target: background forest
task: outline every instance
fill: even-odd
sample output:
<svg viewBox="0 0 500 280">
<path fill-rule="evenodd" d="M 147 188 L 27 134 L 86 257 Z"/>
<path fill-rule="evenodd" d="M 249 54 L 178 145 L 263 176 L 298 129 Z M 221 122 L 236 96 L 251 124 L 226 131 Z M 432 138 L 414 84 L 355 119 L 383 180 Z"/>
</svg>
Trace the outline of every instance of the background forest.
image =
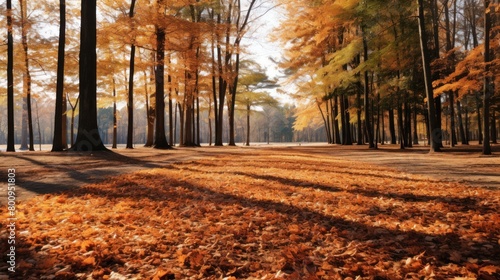
<svg viewBox="0 0 500 280">
<path fill-rule="evenodd" d="M 218 145 L 257 142 L 324 141 L 334 144 L 400 144 L 401 148 L 430 143 L 435 151 L 444 144 L 456 145 L 477 141 L 484 146 L 483 153 L 487 154 L 490 143 L 496 143 L 499 129 L 500 78 L 499 1 L 459 0 L 400 1 L 357 0 L 327 1 L 191 0 L 177 1 L 107 0 L 96 2 L 96 87 L 98 138 L 114 147 L 124 143 L 129 149 L 136 144 L 162 148 L 175 144 L 195 146 L 205 143 Z M 80 1 L 54 2 L 18 0 L 0 1 L 0 41 L 0 75 L 7 83 L 0 84 L 0 103 L 4 109 L 0 111 L 0 144 L 17 143 L 21 149 L 35 149 L 35 143 L 54 144 L 54 150 L 66 149 L 75 143 L 80 118 L 83 114 L 81 98 L 81 38 L 91 27 L 79 24 L 88 16 L 82 12 L 85 7 Z M 244 39 L 263 26 L 262 22 L 279 20 L 281 25 L 269 35 L 270 40 L 281 43 L 282 58 L 272 60 L 283 69 L 280 77 L 272 76 L 266 66 L 250 59 L 255 41 Z M 287 96 L 288 103 L 279 103 L 277 92 Z M 9 59 L 9 46 L 13 55 Z"/>
</svg>

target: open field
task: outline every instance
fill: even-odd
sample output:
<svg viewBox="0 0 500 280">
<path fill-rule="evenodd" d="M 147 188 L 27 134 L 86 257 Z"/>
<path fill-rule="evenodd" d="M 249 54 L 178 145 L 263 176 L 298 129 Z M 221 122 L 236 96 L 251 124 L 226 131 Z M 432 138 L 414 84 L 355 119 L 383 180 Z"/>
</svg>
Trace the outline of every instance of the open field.
<svg viewBox="0 0 500 280">
<path fill-rule="evenodd" d="M 16 274 L 10 274 L 12 279 L 227 279 L 384 279 L 455 279 L 499 279 L 500 272 L 500 156 L 482 157 L 475 147 L 461 147 L 438 154 L 428 154 L 425 147 L 402 151 L 390 145 L 377 150 L 354 146 L 289 145 L 285 146 L 179 148 L 168 152 L 143 148 L 91 154 L 37 152 L 27 153 L 2 153 L 1 170 L 16 168 L 17 189 Z M 1 230 L 0 251 L 7 251 L 7 183 L 1 184 Z M 6 261 L 0 264 L 0 280 L 8 274 Z M 7 175 L 2 171 L 1 180 L 7 182 Z M 499 146 L 494 146 L 497 155 Z"/>
</svg>

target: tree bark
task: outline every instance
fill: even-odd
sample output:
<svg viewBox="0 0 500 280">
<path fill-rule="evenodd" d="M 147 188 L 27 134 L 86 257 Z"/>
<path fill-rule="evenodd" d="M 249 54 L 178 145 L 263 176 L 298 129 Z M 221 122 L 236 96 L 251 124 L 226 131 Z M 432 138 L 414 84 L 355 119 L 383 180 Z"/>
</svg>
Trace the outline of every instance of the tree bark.
<svg viewBox="0 0 500 280">
<path fill-rule="evenodd" d="M 64 75 L 65 53 L 65 43 L 66 13 L 66 9 L 65 0 L 59 0 L 60 8 L 60 21 L 59 32 L 58 53 L 57 70 L 56 93 L 55 109 L 54 122 L 54 131 L 52 151 L 62 151 L 68 148 L 67 147 L 66 143 L 63 143 L 67 132 L 63 124 L 66 117 L 65 111 L 63 107 L 65 107 L 64 90 Z"/>
<path fill-rule="evenodd" d="M 112 149 L 116 149 L 117 147 L 117 113 L 116 94 L 116 85 L 114 77 L 113 79 L 113 134 L 112 145 Z"/>
<path fill-rule="evenodd" d="M 7 120 L 8 124 L 7 147 L 6 151 L 11 152 L 15 152 L 15 148 L 14 145 L 15 141 L 14 118 L 14 90 L 13 67 L 13 55 L 14 51 L 13 42 L 13 33 L 12 6 L 11 0 L 7 0 L 7 30 L 8 28 L 7 43 L 8 48 L 7 67 Z"/>
<path fill-rule="evenodd" d="M 130 55 L 129 68 L 128 94 L 127 106 L 128 116 L 127 138 L 126 149 L 133 149 L 134 120 L 134 85 L 135 63 L 135 54 L 136 48 L 135 41 L 135 37 L 133 37 L 132 40 Z M 136 32 L 135 31 L 135 27 L 133 21 L 135 4 L 137 0 L 131 0 L 131 4 L 129 13 L 129 17 L 132 22 L 132 33 Z"/>
<path fill-rule="evenodd" d="M 81 29 L 79 69 L 80 74 L 79 81 L 80 86 L 79 119 L 78 130 L 75 143 L 72 149 L 76 151 L 86 151 L 90 152 L 94 151 L 107 150 L 103 143 L 99 134 L 97 119 L 97 108 L 96 91 L 97 87 L 96 80 L 96 65 L 97 61 L 96 52 L 96 0 L 87 0 L 81 2 Z"/>
<path fill-rule="evenodd" d="M 485 35 L 484 44 L 484 56 L 485 70 L 483 92 L 483 132 L 484 130 L 483 142 L 482 155 L 492 155 L 490 140 L 490 97 L 492 93 L 491 89 L 492 85 L 491 86 L 490 68 L 490 64 L 491 59 L 490 54 L 490 34 L 492 22 L 491 21 L 491 11 L 489 11 L 490 1 L 486 0 L 484 2 L 485 11 L 484 24 L 484 31 Z"/>
<path fill-rule="evenodd" d="M 430 54 L 427 47 L 427 37 L 425 29 L 425 19 L 423 5 L 423 0 L 418 0 L 418 14 L 420 41 L 421 52 L 424 74 L 425 91 L 426 93 L 428 108 L 428 117 L 430 132 L 430 141 L 431 145 L 430 152 L 439 152 L 441 145 L 441 132 L 439 127 L 436 122 L 436 114 L 434 106 L 434 97 L 432 83 L 431 79 L 430 64 Z"/>
<path fill-rule="evenodd" d="M 367 136 L 370 150 L 375 148 L 374 142 L 373 129 L 372 123 L 370 120 L 370 105 L 369 96 L 370 92 L 368 71 L 364 71 L 364 104 L 365 124 L 365 128 Z M 366 36 L 363 29 L 363 50 L 364 62 L 368 61 L 368 48 Z"/>
<path fill-rule="evenodd" d="M 166 138 L 165 131 L 165 110 L 164 89 L 165 85 L 164 80 L 165 70 L 164 72 L 165 62 L 165 46 L 166 32 L 164 27 L 157 24 L 155 27 L 157 49 L 156 54 L 155 84 L 155 100 L 156 104 L 155 108 L 156 120 L 155 135 L 154 148 L 159 149 L 167 149 L 171 148 Z M 159 7 L 163 7 L 163 0 L 158 0 Z"/>
</svg>

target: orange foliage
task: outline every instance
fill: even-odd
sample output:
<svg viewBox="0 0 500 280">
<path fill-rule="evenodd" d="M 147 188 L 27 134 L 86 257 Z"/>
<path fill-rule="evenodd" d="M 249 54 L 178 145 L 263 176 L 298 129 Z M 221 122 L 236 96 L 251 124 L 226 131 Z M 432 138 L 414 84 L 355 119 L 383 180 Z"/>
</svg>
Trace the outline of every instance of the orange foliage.
<svg viewBox="0 0 500 280">
<path fill-rule="evenodd" d="M 171 165 L 167 168 L 143 171 L 114 178 L 60 195 L 45 195 L 20 203 L 18 210 L 25 215 L 19 216 L 18 279 L 50 277 L 109 279 L 337 279 L 343 278 L 372 279 L 376 276 L 386 279 L 419 278 L 443 279 L 456 277 L 492 279 L 500 275 L 500 191 L 471 187 L 449 182 L 441 182 L 391 169 L 326 157 L 282 153 L 264 157 L 249 155 L 237 159 L 229 155 Z M 2 231 L 0 244 L 6 244 L 5 235 Z M 0 220 L 6 221 L 5 211 Z"/>
</svg>

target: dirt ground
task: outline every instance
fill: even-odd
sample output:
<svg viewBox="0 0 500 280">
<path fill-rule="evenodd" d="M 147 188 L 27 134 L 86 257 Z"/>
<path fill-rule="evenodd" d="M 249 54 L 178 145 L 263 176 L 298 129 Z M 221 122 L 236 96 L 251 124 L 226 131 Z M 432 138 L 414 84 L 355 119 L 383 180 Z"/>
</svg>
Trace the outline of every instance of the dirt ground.
<svg viewBox="0 0 500 280">
<path fill-rule="evenodd" d="M 346 146 L 311 144 L 290 144 L 288 145 L 265 145 L 245 147 L 220 147 L 178 148 L 171 150 L 157 150 L 141 147 L 132 150 L 120 149 L 109 152 L 87 153 L 65 152 L 32 152 L 2 153 L 0 164 L 0 181 L 7 182 L 7 169 L 16 169 L 17 200 L 21 201 L 40 194 L 55 193 L 65 190 L 80 187 L 89 183 L 99 182 L 109 177 L 141 170 L 166 166 L 173 163 L 179 163 L 219 156 L 233 156 L 240 159 L 248 155 L 271 157 L 279 155 L 307 155 L 317 158 L 340 158 L 392 168 L 404 173 L 423 175 L 436 180 L 448 182 L 458 182 L 468 185 L 489 188 L 500 188 L 500 145 L 493 146 L 494 156 L 482 156 L 480 147 L 476 145 L 447 148 L 441 153 L 430 154 L 427 147 L 423 146 L 401 151 L 398 146 L 390 145 L 379 146 L 377 150 L 370 150 L 365 146 Z M 3 205 L 6 201 L 7 184 L 0 184 L 0 201 Z"/>
</svg>

